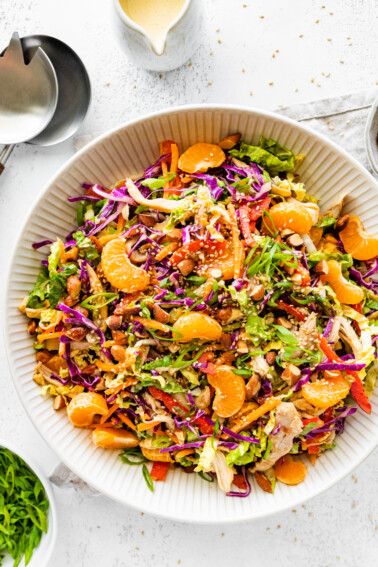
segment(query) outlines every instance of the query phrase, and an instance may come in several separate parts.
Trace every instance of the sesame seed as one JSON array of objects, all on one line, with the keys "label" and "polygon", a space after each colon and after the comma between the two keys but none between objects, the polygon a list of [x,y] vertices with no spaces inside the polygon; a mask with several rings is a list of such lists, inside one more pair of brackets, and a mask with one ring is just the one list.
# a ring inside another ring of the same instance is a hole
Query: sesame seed
[{"label": "sesame seed", "polygon": [[303,36],[303,34],[301,34],[300,33],[299,38],[302,38]]},{"label": "sesame seed", "polygon": [[220,39],[218,39],[218,43],[221,44],[222,43]]},{"label": "sesame seed", "polygon": [[274,83],[275,82],[269,82],[269,84],[271,87]]},{"label": "sesame seed", "polygon": [[344,61],[342,60],[339,61],[341,62],[339,63],[344,64]]},{"label": "sesame seed", "polygon": [[188,65],[190,68],[192,66],[192,62],[191,61]]},{"label": "sesame seed", "polygon": [[318,18],[315,22],[316,24],[319,23],[319,19]]}]

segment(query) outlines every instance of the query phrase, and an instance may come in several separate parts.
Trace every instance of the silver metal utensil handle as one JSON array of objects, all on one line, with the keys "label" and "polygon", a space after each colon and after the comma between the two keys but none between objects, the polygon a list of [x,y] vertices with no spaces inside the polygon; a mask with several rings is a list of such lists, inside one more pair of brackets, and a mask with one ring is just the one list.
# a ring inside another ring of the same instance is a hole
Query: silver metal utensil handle
[{"label": "silver metal utensil handle", "polygon": [[9,145],[5,145],[0,155],[0,176],[4,170],[6,161],[7,161],[9,157],[15,146],[16,145],[13,144]]}]

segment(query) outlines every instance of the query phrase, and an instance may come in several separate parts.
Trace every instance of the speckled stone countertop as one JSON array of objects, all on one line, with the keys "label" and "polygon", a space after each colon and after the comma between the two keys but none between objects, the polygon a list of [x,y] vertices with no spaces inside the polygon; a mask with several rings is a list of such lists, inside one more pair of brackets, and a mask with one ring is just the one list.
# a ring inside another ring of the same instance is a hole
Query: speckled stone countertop
[{"label": "speckled stone countertop", "polygon": [[[179,70],[159,75],[136,68],[123,54],[111,28],[111,0],[0,0],[0,42],[3,49],[15,29],[21,34],[44,33],[58,37],[72,46],[81,56],[89,71],[93,89],[92,107],[77,136],[94,135],[146,112],[179,104],[206,102],[234,103],[274,110],[281,107],[374,87],[378,80],[376,60],[377,28],[377,6],[375,0],[293,0],[289,2],[254,0],[204,0],[206,21],[202,46]],[[314,567],[353,566],[376,567],[378,552],[378,486],[377,482],[378,454],[376,450],[354,473],[323,494],[299,507],[262,520],[229,526],[204,526],[186,525],[144,515],[105,498],[74,486],[55,488],[60,520],[58,544],[51,567],[110,567],[156,565],[160,567],[205,565],[209,567],[235,565]],[[3,274],[8,263],[9,252],[31,204],[48,179],[75,150],[74,139],[55,147],[18,146],[0,179],[0,255]],[[59,461],[31,425],[22,408],[11,383],[2,343],[0,349],[0,432],[32,453],[48,475]],[[332,130],[331,125],[322,127],[336,142],[342,142],[344,128]]]}]

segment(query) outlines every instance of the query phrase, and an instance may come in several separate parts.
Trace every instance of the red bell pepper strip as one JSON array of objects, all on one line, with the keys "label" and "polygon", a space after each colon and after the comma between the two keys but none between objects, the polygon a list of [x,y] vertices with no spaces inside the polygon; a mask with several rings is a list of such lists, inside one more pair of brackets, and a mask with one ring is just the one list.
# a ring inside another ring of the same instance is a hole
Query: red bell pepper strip
[{"label": "red bell pepper strip", "polygon": [[249,247],[253,247],[255,243],[255,240],[252,233],[255,229],[255,222],[251,221],[250,216],[250,208],[246,205],[244,205],[239,208],[239,214],[240,226],[245,242]]},{"label": "red bell pepper strip", "polygon": [[271,197],[266,197],[266,198],[255,204],[249,207],[248,207],[250,211],[250,215],[249,217],[251,221],[255,221],[259,219],[262,215],[262,211],[268,209],[271,201]]},{"label": "red bell pepper strip", "polygon": [[298,320],[303,322],[306,318],[306,317],[299,309],[291,305],[279,300],[279,301],[275,302],[277,303],[277,307],[282,310],[293,316]]},{"label": "red bell pepper strip", "polygon": [[[357,372],[350,370],[346,370],[347,374],[351,375],[355,379],[351,386],[351,393],[354,399],[361,409],[367,414],[371,414],[372,407],[365,392],[363,384]],[[337,354],[332,350],[327,341],[320,333],[318,336],[321,349],[325,355],[330,360],[334,362],[343,362]]]},{"label": "red bell pepper strip", "polygon": [[295,269],[294,272],[300,274],[301,278],[301,287],[305,287],[310,285],[311,283],[310,273],[309,272],[298,260],[298,268]]},{"label": "red bell pepper strip", "polygon": [[166,462],[154,461],[153,464],[150,475],[153,480],[160,481],[164,481],[166,477],[170,463]]},{"label": "red bell pepper strip", "polygon": [[320,449],[320,445],[311,445],[307,447],[307,450],[308,454],[316,454],[318,453]]},{"label": "red bell pepper strip", "polygon": [[164,404],[170,412],[175,414],[182,415],[182,413],[187,414],[188,410],[168,394],[152,386],[148,388],[151,395],[158,400],[164,403]]},{"label": "red bell pepper strip", "polygon": [[[363,304],[359,303],[350,306],[358,312],[358,313],[363,314],[362,305]],[[361,330],[359,325],[357,321],[353,319],[353,323],[352,323],[356,331],[359,336],[361,335]]]},{"label": "red bell pepper strip", "polygon": [[316,428],[313,429],[315,429],[324,425],[324,422],[317,416],[315,416],[317,417],[301,419],[304,426],[308,425],[310,423],[316,423],[318,424]]},{"label": "red bell pepper strip", "polygon": [[206,254],[217,252],[220,256],[226,249],[228,245],[226,241],[214,241],[194,240],[189,243],[183,246],[177,250],[175,252],[171,257],[170,262],[171,265],[176,265],[180,262],[186,258],[189,253],[196,252],[203,249]]},{"label": "red bell pepper strip", "polygon": [[[160,401],[162,401],[169,411],[172,413],[180,415],[190,413],[187,409],[168,394],[154,387],[148,387],[149,391],[152,396]],[[200,417],[192,422],[197,424],[203,434],[213,434],[213,427],[209,424],[207,422],[204,417]]]},{"label": "red bell pepper strip", "polygon": [[215,375],[216,367],[211,361],[214,357],[214,354],[210,351],[205,351],[199,358],[197,362],[206,364],[208,365],[200,370],[204,373],[211,375]]},{"label": "red bell pepper strip", "polygon": [[270,197],[267,197],[255,205],[250,206],[246,205],[242,205],[239,209],[240,228],[247,246],[253,247],[255,243],[255,240],[252,234],[255,229],[255,222],[262,216],[262,211],[268,209],[271,201]]}]

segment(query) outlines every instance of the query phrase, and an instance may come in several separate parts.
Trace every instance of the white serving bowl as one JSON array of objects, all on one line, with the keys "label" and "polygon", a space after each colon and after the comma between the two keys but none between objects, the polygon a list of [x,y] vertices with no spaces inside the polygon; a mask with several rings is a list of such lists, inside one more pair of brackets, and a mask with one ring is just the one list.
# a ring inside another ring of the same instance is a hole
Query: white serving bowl
[{"label": "white serving bowl", "polygon": [[189,475],[177,470],[169,472],[166,482],[156,484],[153,495],[147,488],[139,467],[124,465],[118,457],[118,452],[97,448],[92,444],[90,431],[72,427],[64,412],[54,412],[50,398],[40,396],[39,389],[32,380],[35,358],[27,332],[25,318],[17,309],[19,302],[32,288],[46,250],[32,251],[31,242],[67,235],[76,224],[75,206],[67,201],[67,197],[82,194],[81,183],[85,181],[107,186],[124,177],[140,173],[158,157],[158,142],[165,139],[177,140],[181,151],[196,142],[217,142],[229,133],[241,132],[243,140],[256,143],[261,135],[276,139],[296,152],[307,155],[298,172],[310,192],[321,199],[321,204],[324,208],[340,193],[346,190],[350,193],[344,212],[359,214],[367,230],[378,232],[378,184],[359,163],[326,138],[293,121],[271,113],[240,107],[218,105],[172,108],[146,116],[114,129],[95,140],[70,159],[58,172],[42,192],[21,231],[10,269],[5,307],[8,357],[17,391],[28,414],[46,441],[68,467],[97,490],[123,503],[147,512],[177,520],[205,523],[233,522],[261,517],[296,505],[328,488],[353,470],[376,446],[378,439],[378,392],[371,397],[373,411],[369,417],[361,411],[348,418],[345,433],[337,438],[337,448],[322,455],[313,468],[310,464],[306,481],[292,488],[279,483],[273,496],[264,492],[253,482],[252,496],[244,499],[227,497],[213,484],[203,481],[196,475]]},{"label": "white serving bowl", "polygon": [[[56,506],[55,499],[52,488],[48,480],[40,469],[30,457],[27,453],[17,447],[10,441],[0,438],[0,448],[7,448],[17,456],[21,457],[24,461],[36,475],[42,483],[49,501],[48,530],[46,534],[43,534],[39,545],[35,550],[27,567],[48,567],[56,543],[58,527]],[[1,567],[12,567],[14,562],[10,555],[6,554]],[[25,567],[24,557],[20,563],[20,567]]]}]

